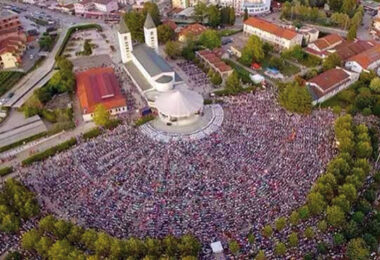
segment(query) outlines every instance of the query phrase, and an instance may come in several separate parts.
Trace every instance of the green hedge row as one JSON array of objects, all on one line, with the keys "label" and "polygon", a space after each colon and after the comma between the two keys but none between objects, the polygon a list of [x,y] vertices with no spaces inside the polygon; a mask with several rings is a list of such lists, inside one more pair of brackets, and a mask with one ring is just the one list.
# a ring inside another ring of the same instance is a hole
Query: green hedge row
[{"label": "green hedge row", "polygon": [[137,127],[142,125],[154,119],[155,118],[153,114],[149,114],[149,115],[144,116],[140,118],[135,121],[135,126]]},{"label": "green hedge row", "polygon": [[13,167],[3,167],[5,168],[0,168],[0,176],[2,177],[7,175],[13,172]]},{"label": "green hedge row", "polygon": [[98,24],[87,24],[83,25],[80,25],[72,27],[69,28],[63,41],[62,45],[61,45],[59,50],[56,55],[56,59],[57,58],[62,55],[62,53],[66,46],[70,38],[73,33],[80,30],[97,29],[98,31],[102,31],[102,27]]},{"label": "green hedge row", "polygon": [[38,139],[47,135],[47,132],[43,132],[38,134],[37,134],[27,138],[21,140],[11,144],[1,147],[0,148],[0,153],[14,148],[19,146],[25,143],[27,143]]},{"label": "green hedge row", "polygon": [[98,136],[102,133],[102,130],[99,128],[96,128],[92,129],[84,133],[83,136],[84,140],[88,140]]},{"label": "green hedge row", "polygon": [[26,166],[31,164],[34,162],[45,160],[45,159],[58,153],[68,149],[76,144],[77,142],[76,138],[71,138],[71,139],[56,146],[50,148],[44,151],[33,155],[22,161],[22,166]]}]

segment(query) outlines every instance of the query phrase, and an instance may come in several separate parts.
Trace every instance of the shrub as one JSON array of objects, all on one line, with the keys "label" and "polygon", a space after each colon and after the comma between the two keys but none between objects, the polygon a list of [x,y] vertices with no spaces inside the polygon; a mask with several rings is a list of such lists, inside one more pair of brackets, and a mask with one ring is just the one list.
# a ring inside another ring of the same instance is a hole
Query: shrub
[{"label": "shrub", "polygon": [[26,166],[31,164],[34,162],[45,160],[45,159],[58,153],[68,149],[76,144],[77,142],[76,138],[71,138],[71,139],[56,146],[50,148],[44,151],[33,155],[22,161],[22,166]]},{"label": "shrub", "polygon": [[144,116],[140,118],[135,121],[135,126],[137,127],[142,125],[150,121],[154,120],[154,118],[155,118],[153,114],[149,114],[149,115]]},{"label": "shrub", "polygon": [[13,172],[13,167],[3,167],[5,168],[0,168],[0,176],[2,177],[7,175]]},{"label": "shrub", "polygon": [[92,129],[84,133],[83,136],[84,140],[88,140],[93,138],[96,137],[102,133],[101,129],[99,128],[95,128],[93,129]]}]

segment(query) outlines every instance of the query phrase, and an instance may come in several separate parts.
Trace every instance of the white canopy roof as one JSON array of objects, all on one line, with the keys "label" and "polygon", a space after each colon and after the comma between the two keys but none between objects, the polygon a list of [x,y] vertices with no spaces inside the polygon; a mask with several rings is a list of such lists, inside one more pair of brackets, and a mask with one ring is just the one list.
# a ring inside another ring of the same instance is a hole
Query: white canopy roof
[{"label": "white canopy roof", "polygon": [[204,100],[202,96],[196,92],[190,90],[184,89],[176,89],[168,92],[165,92],[158,96],[155,102],[155,105],[159,112],[165,115],[173,117],[183,117],[190,116],[195,113],[202,109]]},{"label": "white canopy roof", "polygon": [[223,252],[223,248],[221,242],[219,241],[215,241],[217,242],[214,242],[210,244],[212,249],[213,253],[221,253]]}]

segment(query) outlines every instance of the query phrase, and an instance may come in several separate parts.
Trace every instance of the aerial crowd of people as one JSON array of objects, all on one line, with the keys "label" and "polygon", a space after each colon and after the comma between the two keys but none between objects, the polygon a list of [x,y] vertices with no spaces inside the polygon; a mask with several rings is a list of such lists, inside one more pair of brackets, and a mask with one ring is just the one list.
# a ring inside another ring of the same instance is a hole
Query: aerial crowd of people
[{"label": "aerial crowd of people", "polygon": [[[276,103],[273,91],[265,90],[221,99],[225,117],[222,127],[218,131],[203,139],[191,142],[178,141],[166,144],[153,141],[140,133],[139,129],[123,124],[99,137],[87,142],[81,142],[75,148],[27,168],[19,169],[22,181],[37,194],[42,207],[60,217],[71,220],[83,226],[99,228],[119,237],[138,236],[162,237],[167,234],[179,235],[192,232],[204,245],[203,255],[210,254],[209,243],[220,240],[225,245],[231,239],[237,240],[245,253],[251,250],[246,237],[252,231],[257,239],[257,247],[265,250],[269,255],[273,253],[273,245],[261,235],[262,227],[280,216],[290,215],[291,211],[303,204],[312,184],[323,171],[327,163],[334,155],[333,141],[334,137],[333,129],[334,115],[328,110],[315,110],[312,114],[304,116],[289,114]],[[301,240],[299,250],[303,250]]]}]

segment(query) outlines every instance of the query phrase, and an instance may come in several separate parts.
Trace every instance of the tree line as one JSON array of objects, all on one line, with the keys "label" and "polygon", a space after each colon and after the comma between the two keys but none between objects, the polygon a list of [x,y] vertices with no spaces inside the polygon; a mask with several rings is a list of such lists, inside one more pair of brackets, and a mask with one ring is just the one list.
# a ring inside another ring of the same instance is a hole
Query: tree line
[{"label": "tree line", "polygon": [[198,240],[190,234],[186,234],[178,238],[171,235],[169,235],[162,239],[148,238],[143,240],[133,237],[126,239],[120,239],[111,236],[106,233],[92,229],[86,229],[67,221],[57,219],[49,214],[40,220],[38,226],[23,234],[21,241],[22,248],[33,255],[48,259],[62,260],[73,259],[77,260],[84,259],[157,259],[161,257],[190,260],[197,259],[201,246]]}]

